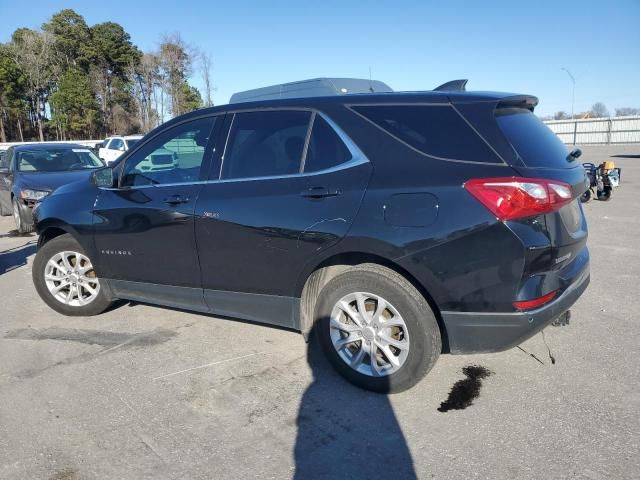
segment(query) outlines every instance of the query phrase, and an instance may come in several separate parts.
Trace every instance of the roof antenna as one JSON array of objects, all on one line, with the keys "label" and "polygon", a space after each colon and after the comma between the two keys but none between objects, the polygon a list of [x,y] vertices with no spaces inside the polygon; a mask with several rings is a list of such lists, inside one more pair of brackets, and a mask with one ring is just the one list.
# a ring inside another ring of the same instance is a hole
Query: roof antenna
[{"label": "roof antenna", "polygon": [[374,90],[372,84],[372,79],[371,68],[369,65],[369,89],[371,93],[374,93]]}]

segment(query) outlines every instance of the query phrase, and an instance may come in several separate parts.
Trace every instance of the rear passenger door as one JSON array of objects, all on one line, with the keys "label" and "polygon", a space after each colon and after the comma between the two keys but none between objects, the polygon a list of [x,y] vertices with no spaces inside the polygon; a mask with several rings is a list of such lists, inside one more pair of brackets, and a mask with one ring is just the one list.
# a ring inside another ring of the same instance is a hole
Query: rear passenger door
[{"label": "rear passenger door", "polygon": [[270,110],[227,114],[228,131],[226,145],[211,179],[203,186],[196,207],[196,234],[205,299],[212,311],[290,327],[296,282],[304,264],[317,253],[339,241],[346,233],[360,205],[372,168],[364,156],[330,120],[315,112],[304,110]]}]

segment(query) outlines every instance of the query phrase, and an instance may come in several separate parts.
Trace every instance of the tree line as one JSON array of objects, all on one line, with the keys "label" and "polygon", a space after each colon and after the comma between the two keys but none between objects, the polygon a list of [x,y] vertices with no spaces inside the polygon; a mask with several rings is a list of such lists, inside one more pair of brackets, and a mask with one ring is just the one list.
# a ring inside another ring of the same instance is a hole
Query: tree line
[{"label": "tree line", "polygon": [[[70,9],[64,9],[54,15],[37,30],[21,28],[14,31],[9,42],[0,44],[0,141],[59,140],[100,138],[112,134],[145,133],[169,118],[212,104],[211,60],[208,55],[189,45],[178,34],[162,36],[157,51],[143,52],[131,42],[130,36],[121,25],[109,21],[89,26],[81,15]],[[204,99],[199,91],[187,82],[197,66],[202,77],[205,91]]]},{"label": "tree line", "polygon": [[[589,111],[577,114],[574,115],[574,118],[604,118],[610,116],[610,112],[604,103],[600,102],[596,102]],[[619,117],[640,115],[640,108],[624,107],[620,108],[616,108],[614,116]],[[543,118],[543,120],[559,120],[572,119],[571,115],[563,111],[559,111],[554,114]]]}]

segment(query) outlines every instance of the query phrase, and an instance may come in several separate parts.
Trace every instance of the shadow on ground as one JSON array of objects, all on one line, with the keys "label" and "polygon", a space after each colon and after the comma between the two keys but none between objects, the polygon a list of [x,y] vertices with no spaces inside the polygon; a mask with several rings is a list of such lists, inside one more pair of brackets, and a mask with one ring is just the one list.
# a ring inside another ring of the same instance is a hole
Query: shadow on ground
[{"label": "shadow on ground", "polygon": [[0,252],[0,275],[15,269],[27,265],[27,258],[35,253],[37,248],[36,243],[33,241],[26,244]]},{"label": "shadow on ground", "polygon": [[294,478],[299,480],[318,479],[350,479],[373,478],[416,479],[412,457],[387,395],[371,393],[350,385],[336,373],[326,359],[317,342],[312,340],[309,344],[307,358],[315,379],[302,396],[297,421],[298,428],[294,454],[296,468]]}]

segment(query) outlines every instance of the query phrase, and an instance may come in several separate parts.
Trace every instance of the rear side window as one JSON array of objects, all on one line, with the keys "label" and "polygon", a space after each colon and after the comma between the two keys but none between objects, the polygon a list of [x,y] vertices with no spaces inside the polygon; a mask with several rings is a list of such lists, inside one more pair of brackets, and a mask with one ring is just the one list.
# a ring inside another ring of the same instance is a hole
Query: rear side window
[{"label": "rear side window", "polygon": [[308,130],[311,113],[306,111],[261,111],[257,112],[236,113],[234,118],[230,132],[222,168],[222,179],[232,179],[287,175],[299,173],[301,164],[305,141]]},{"label": "rear side window", "polygon": [[575,162],[567,162],[568,150],[558,137],[530,110],[518,108],[505,108],[496,110],[496,120],[501,130],[526,165],[531,168],[571,168],[575,166]]},{"label": "rear side window", "polygon": [[425,154],[445,159],[492,163],[503,163],[498,157],[459,114],[449,105],[382,105],[378,106],[352,106],[353,110],[359,113],[404,143]]},{"label": "rear side window", "polygon": [[314,121],[306,157],[304,169],[306,173],[319,171],[331,168],[351,160],[352,156],[349,150],[334,130],[320,115],[316,115]]}]

